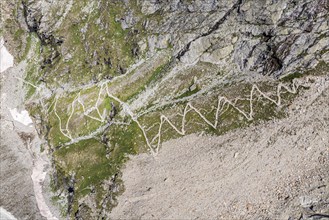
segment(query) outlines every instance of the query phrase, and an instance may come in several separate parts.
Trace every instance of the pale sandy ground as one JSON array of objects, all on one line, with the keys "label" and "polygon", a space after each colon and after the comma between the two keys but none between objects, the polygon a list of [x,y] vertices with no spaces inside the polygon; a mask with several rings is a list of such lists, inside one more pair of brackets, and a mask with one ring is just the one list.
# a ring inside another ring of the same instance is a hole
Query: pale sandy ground
[{"label": "pale sandy ground", "polygon": [[123,172],[123,178],[126,191],[118,198],[119,204],[112,212],[111,219],[290,219],[298,219],[309,218],[312,213],[329,213],[329,76],[318,79],[289,109],[290,117],[273,121],[228,133],[219,137],[191,135],[164,143],[157,157],[145,154],[132,157]]},{"label": "pale sandy ground", "polygon": [[55,210],[51,210],[50,203],[43,195],[43,182],[46,176],[46,171],[49,166],[49,162],[45,154],[40,154],[40,146],[41,142],[33,126],[32,121],[24,107],[24,90],[22,81],[18,80],[17,77],[23,77],[26,66],[26,62],[22,62],[8,69],[0,74],[0,96],[1,101],[0,112],[1,129],[0,156],[0,181],[1,185],[0,190],[0,207],[2,207],[14,215],[18,219],[56,219],[53,214],[59,215]]}]

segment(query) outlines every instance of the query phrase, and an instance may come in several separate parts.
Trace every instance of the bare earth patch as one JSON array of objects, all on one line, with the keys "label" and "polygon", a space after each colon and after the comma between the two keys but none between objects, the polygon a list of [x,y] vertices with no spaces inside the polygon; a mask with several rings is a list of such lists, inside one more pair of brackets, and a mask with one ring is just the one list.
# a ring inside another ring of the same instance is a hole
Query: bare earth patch
[{"label": "bare earth patch", "polygon": [[132,157],[123,172],[123,178],[125,186],[125,192],[120,196],[118,206],[112,210],[112,219],[153,219],[157,218],[166,219],[193,219],[197,218],[208,219],[234,219],[263,218],[292,219],[316,217],[329,215],[329,80],[326,76],[318,79],[311,88],[304,93],[290,106],[288,118],[272,121],[231,132],[219,137],[191,135],[164,143],[157,157],[147,154],[143,154]]}]

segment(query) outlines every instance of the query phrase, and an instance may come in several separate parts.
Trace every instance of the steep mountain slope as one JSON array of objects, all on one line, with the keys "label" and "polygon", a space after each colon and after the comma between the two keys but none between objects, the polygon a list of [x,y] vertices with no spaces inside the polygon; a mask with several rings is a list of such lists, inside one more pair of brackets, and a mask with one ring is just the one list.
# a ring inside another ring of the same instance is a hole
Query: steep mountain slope
[{"label": "steep mountain slope", "polygon": [[[145,0],[57,1],[35,0],[11,1],[5,0],[1,6],[3,10],[1,34],[6,40],[6,45],[15,56],[17,62],[28,62],[24,79],[26,92],[25,103],[41,138],[47,142],[46,150],[52,164],[51,183],[54,204],[60,207],[63,216],[80,219],[93,219],[108,218],[112,209],[118,204],[117,198],[124,190],[122,179],[122,167],[130,155],[147,153],[156,158],[161,154],[163,142],[195,133],[220,136],[230,132],[240,132],[265,121],[290,117],[293,103],[309,90],[307,77],[328,81],[329,40],[328,13],[328,0],[302,1],[273,0],[263,1],[239,0],[234,1],[202,0],[171,0],[161,1]],[[328,144],[324,142],[320,149],[328,148]],[[29,50],[33,57],[27,56]],[[324,104],[318,108],[326,109]]]}]

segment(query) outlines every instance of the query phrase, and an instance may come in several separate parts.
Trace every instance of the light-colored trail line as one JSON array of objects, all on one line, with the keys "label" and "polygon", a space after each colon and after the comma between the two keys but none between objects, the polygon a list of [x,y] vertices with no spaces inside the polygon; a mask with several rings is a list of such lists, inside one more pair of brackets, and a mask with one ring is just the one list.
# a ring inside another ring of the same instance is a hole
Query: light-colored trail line
[{"label": "light-colored trail line", "polygon": [[[308,76],[307,78],[302,80],[298,79],[294,79],[290,86],[280,83],[277,86],[276,92],[271,95],[262,92],[256,84],[253,84],[248,97],[243,99],[249,101],[249,110],[246,111],[236,105],[237,101],[242,98],[237,98],[233,100],[230,100],[224,96],[218,96],[218,100],[216,110],[214,122],[211,122],[199,109],[195,107],[189,102],[186,105],[182,113],[176,113],[183,118],[177,127],[168,117],[162,114],[158,123],[154,124],[150,128],[146,128],[139,122],[137,114],[134,114],[129,105],[110,93],[108,83],[104,83],[98,86],[100,87],[97,100],[94,106],[88,109],[87,109],[81,100],[80,93],[78,95],[71,104],[71,113],[66,124],[66,128],[62,130],[62,122],[56,111],[57,98],[54,105],[55,113],[59,121],[60,130],[62,134],[70,139],[70,142],[66,143],[66,146],[70,144],[79,142],[79,141],[91,138],[95,135],[100,133],[104,129],[104,125],[88,135],[83,136],[81,137],[73,138],[68,129],[69,127],[69,122],[74,112],[74,106],[76,101],[81,105],[85,116],[103,123],[106,117],[101,115],[98,106],[101,100],[101,95],[105,88],[107,96],[118,102],[122,107],[125,114],[129,115],[132,120],[136,123],[142,132],[147,146],[154,157],[157,155],[161,146],[161,142],[164,125],[166,123],[177,133],[182,136],[186,135],[186,129],[187,122],[186,118],[187,114],[193,111],[202,119],[204,123],[217,130],[221,114],[231,107],[239,112],[243,117],[249,121],[253,120],[254,110],[254,105],[253,103],[256,97],[262,97],[279,107],[282,105],[282,93],[287,93],[296,94],[299,88],[305,81],[308,82],[309,78]],[[147,131],[157,125],[159,126],[157,134],[153,137],[148,138]],[[98,112],[98,117],[90,116],[89,113],[95,110]]]},{"label": "light-colored trail line", "polygon": [[[97,100],[95,103],[95,105],[88,109],[87,110],[84,104],[81,100],[81,92],[79,92],[77,102],[82,106],[84,115],[87,117],[92,118],[90,119],[96,120],[102,123],[106,120],[105,119],[100,113],[100,111],[98,107],[98,103],[100,102],[100,97],[103,91],[103,83],[100,87]],[[96,110],[99,117],[98,118],[90,115],[91,112],[93,111]]]},{"label": "light-colored trail line", "polygon": [[[101,87],[98,94],[98,98],[95,104],[96,105],[91,108],[87,109],[86,108],[84,104],[81,100],[81,92],[79,92],[77,96],[76,96],[71,104],[71,112],[68,119],[66,123],[65,129],[62,129],[62,121],[57,112],[57,102],[59,97],[55,98],[55,101],[49,106],[47,112],[54,103],[54,112],[59,121],[61,133],[72,140],[73,140],[72,136],[70,133],[69,128],[69,124],[72,117],[74,113],[75,107],[76,102],[77,102],[81,105],[83,110],[83,114],[87,117],[92,118],[90,119],[96,120],[100,122],[104,122],[105,120],[100,113],[100,111],[98,107],[98,103],[100,102],[100,96],[102,92],[102,87]],[[95,110],[97,111],[100,118],[97,118],[89,115],[90,112],[94,111]],[[65,131],[67,132],[62,132]]]},{"label": "light-colored trail line", "polygon": [[[81,100],[81,95],[80,91],[71,104],[71,112],[67,120],[65,127],[65,129],[62,128],[62,120],[58,114],[57,111],[57,102],[59,98],[59,97],[55,98],[55,99],[50,105],[47,110],[48,112],[52,105],[54,105],[53,109],[54,113],[58,119],[60,132],[66,137],[70,139],[70,141],[65,143],[64,146],[66,146],[77,143],[81,141],[90,139],[101,133],[109,126],[108,124],[102,125],[94,131],[93,131],[89,134],[82,136],[77,137],[73,137],[69,129],[69,124],[71,119],[74,114],[76,102],[78,102],[82,107],[84,116],[90,118],[99,122],[104,123],[106,117],[101,115],[99,110],[98,105],[101,99],[100,97],[103,92],[104,88],[104,84],[100,85],[100,89],[98,95],[97,101],[96,101],[95,105],[90,108],[87,109],[84,104]],[[125,125],[130,125],[127,123],[113,120],[110,124]],[[99,118],[88,115],[95,110],[99,113],[98,114]]]},{"label": "light-colored trail line", "polygon": [[[148,147],[153,155],[157,154],[160,148],[161,144],[161,136],[164,123],[166,123],[172,128],[180,135],[185,135],[186,133],[185,129],[186,123],[186,115],[193,110],[193,111],[197,113],[202,120],[208,125],[217,130],[220,115],[224,110],[225,105],[231,106],[235,109],[241,114],[249,121],[253,119],[254,110],[253,105],[254,98],[256,95],[256,93],[266,99],[273,103],[277,106],[281,106],[281,93],[284,93],[283,88],[287,92],[294,94],[296,93],[300,85],[300,81],[294,80],[291,86],[291,88],[281,83],[277,86],[276,95],[276,99],[271,98],[271,97],[260,90],[258,86],[254,84],[251,89],[249,98],[246,99],[249,100],[249,113],[243,110],[236,106],[236,103],[231,101],[223,96],[218,96],[218,102],[215,115],[215,120],[213,123],[206,118],[201,112],[190,103],[187,103],[184,109],[180,129],[176,126],[174,124],[167,116],[163,115],[160,116],[160,123],[157,135],[150,140],[146,133],[146,129],[140,123],[137,116],[131,111],[128,104],[123,102],[118,98],[112,95],[109,91],[108,87],[106,85],[108,96],[114,99],[120,103],[123,107],[124,112],[128,114],[132,119],[138,125],[141,130],[146,141]],[[157,138],[157,145],[154,146],[153,143]]]},{"label": "light-colored trail line", "polygon": [[78,95],[74,100],[71,105],[71,115],[70,113],[68,120],[67,118],[66,126],[66,130],[69,135],[71,138],[72,140],[72,136],[69,130],[69,123],[74,113],[75,105],[76,102],[78,98]]},{"label": "light-colored trail line", "polygon": [[41,89],[39,87],[28,81],[19,77],[14,77],[17,79],[21,81],[26,84],[31,86],[38,90]]},{"label": "light-colored trail line", "polygon": [[[158,132],[156,136],[158,140],[157,141],[157,145],[154,150],[154,146],[148,146],[153,149],[156,155],[160,149],[161,143],[161,136],[163,125],[166,122],[171,127],[179,134],[183,136],[186,134],[185,128],[186,124],[186,115],[192,110],[199,115],[199,116],[206,124],[215,129],[219,128],[218,127],[219,117],[227,108],[224,110],[224,105],[230,106],[235,109],[245,118],[249,121],[253,120],[254,110],[253,102],[254,98],[258,93],[258,97],[262,97],[278,106],[281,106],[282,102],[281,94],[285,92],[290,92],[288,93],[296,94],[302,82],[302,81],[297,79],[292,82],[290,89],[290,87],[281,83],[278,84],[276,92],[276,99],[271,98],[271,97],[260,90],[258,86],[254,84],[250,92],[249,98],[245,99],[249,101],[249,112],[242,109],[236,106],[236,102],[228,99],[224,96],[218,96],[218,102],[215,115],[215,119],[213,123],[208,120],[205,115],[204,115],[196,108],[190,103],[187,103],[184,109],[182,117],[181,125],[181,129],[174,125],[167,116],[163,115],[160,116],[160,124]],[[155,141],[153,137],[152,143]]]},{"label": "light-colored trail line", "polygon": [[143,126],[141,125],[136,116],[130,109],[129,105],[126,103],[122,101],[118,98],[112,95],[109,91],[108,85],[106,83],[106,91],[108,96],[113,99],[120,103],[120,104],[123,108],[123,111],[130,116],[132,120],[136,123],[141,130],[145,139],[146,143],[152,154],[153,156],[156,153],[153,148],[149,141],[148,136],[147,138],[146,132]]},{"label": "light-colored trail line", "polygon": [[58,119],[59,123],[59,129],[60,131],[63,135],[71,140],[72,140],[72,137],[71,137],[69,132],[65,129],[62,128],[62,121],[60,117],[57,113],[57,105],[58,99],[57,97],[54,105],[54,113]]}]

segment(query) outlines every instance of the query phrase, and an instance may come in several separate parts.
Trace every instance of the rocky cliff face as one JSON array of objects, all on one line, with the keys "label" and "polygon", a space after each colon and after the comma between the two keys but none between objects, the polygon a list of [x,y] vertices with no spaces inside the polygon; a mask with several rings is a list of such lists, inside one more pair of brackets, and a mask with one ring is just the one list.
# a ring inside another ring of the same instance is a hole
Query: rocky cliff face
[{"label": "rocky cliff face", "polygon": [[[107,217],[117,202],[116,197],[123,191],[124,185],[121,179],[121,169],[130,154],[145,152],[157,155],[162,142],[192,133],[203,133],[218,135],[264,121],[288,116],[288,108],[304,87],[294,82],[293,78],[319,75],[324,76],[328,73],[329,48],[328,0],[303,1],[272,0],[260,1],[242,0],[230,1],[208,0],[165,0],[84,1],[70,0],[61,1],[26,0],[14,2],[4,1],[5,9],[2,34],[7,41],[8,46],[19,60],[25,60],[27,51],[33,50],[35,54],[26,70],[26,104],[39,130],[39,135],[48,142],[53,167],[52,186],[57,195],[55,199],[61,205],[64,216],[80,219]],[[274,95],[279,88],[287,88],[282,93]],[[36,39],[39,43],[31,48],[31,41]]]},{"label": "rocky cliff face", "polygon": [[[111,6],[117,4],[122,7],[120,12],[113,12],[116,23],[120,23],[123,31],[128,31],[122,37],[126,39],[136,38],[140,41],[134,43],[131,53],[135,55],[145,52],[149,56],[160,50],[172,47],[171,56],[184,64],[191,64],[197,62],[206,62],[219,65],[229,71],[240,72],[252,71],[265,75],[272,75],[276,77],[305,69],[314,67],[319,61],[328,59],[326,53],[328,49],[328,24],[327,20],[328,4],[326,0],[296,2],[292,1],[210,1],[174,1],[124,1],[124,3],[112,2],[94,4],[90,2],[88,7],[76,12],[79,15],[85,14],[80,21],[76,19],[77,26],[95,11],[100,11],[101,15],[111,17]],[[31,1],[25,3],[23,7],[26,22],[30,31],[35,31],[45,44],[62,44],[68,36],[61,32],[64,28],[62,24],[71,9],[73,2],[61,2]],[[116,32],[99,17],[94,21],[97,29],[108,29],[108,32]],[[88,35],[91,24],[87,23],[84,28],[78,30],[82,36]],[[97,48],[90,48],[94,58],[98,60]],[[108,14],[104,13],[105,7],[109,7]],[[58,19],[54,19],[57,15]]]},{"label": "rocky cliff face", "polygon": [[[216,64],[233,71],[242,72],[251,71],[266,75],[273,75],[277,77],[283,74],[289,74],[301,68],[308,68],[316,65],[322,53],[328,49],[328,41],[327,34],[328,26],[327,21],[328,1],[297,2],[277,1],[231,1],[227,2],[221,1],[177,1],[151,3],[147,1],[142,3],[142,13],[147,14],[159,13],[163,18],[160,25],[155,23],[148,24],[147,28],[150,32],[158,35],[158,37],[153,36],[147,37],[151,49],[165,47],[165,45],[159,45],[164,37],[174,46],[174,53],[181,62],[189,64],[200,61]],[[152,40],[159,44],[152,45]]]}]

